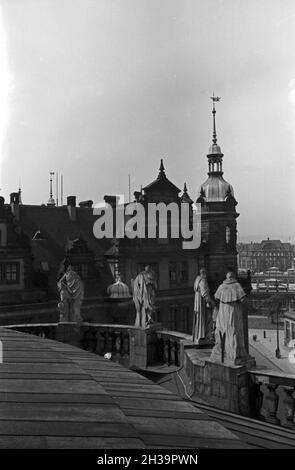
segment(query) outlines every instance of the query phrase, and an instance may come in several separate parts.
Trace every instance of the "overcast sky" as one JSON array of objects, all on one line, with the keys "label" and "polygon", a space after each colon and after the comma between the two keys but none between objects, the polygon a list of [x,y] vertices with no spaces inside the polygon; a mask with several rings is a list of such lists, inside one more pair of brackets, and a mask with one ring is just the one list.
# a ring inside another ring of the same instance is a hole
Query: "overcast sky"
[{"label": "overcast sky", "polygon": [[207,153],[212,138],[211,103],[209,98],[213,91],[222,98],[217,110],[218,141],[224,154],[224,178],[233,185],[240,215],[238,225],[240,236],[295,238],[295,0],[0,0],[0,111],[1,193],[6,197],[17,188],[21,176],[24,203],[45,203],[49,196],[49,171],[58,171],[64,175],[64,195],[77,195],[78,201],[88,199],[100,202],[105,194],[128,194],[128,173],[131,174],[132,192],[157,177],[160,158],[164,158],[167,176],[181,188],[186,180],[191,198],[196,199],[200,186],[207,178]]}]

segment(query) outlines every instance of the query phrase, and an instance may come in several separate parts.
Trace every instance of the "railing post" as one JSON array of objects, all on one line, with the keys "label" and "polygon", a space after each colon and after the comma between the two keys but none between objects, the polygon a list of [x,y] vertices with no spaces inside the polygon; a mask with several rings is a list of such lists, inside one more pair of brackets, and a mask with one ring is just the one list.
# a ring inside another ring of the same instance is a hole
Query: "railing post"
[{"label": "railing post", "polygon": [[295,399],[293,395],[294,389],[295,388],[289,387],[284,387],[286,386],[282,387],[282,388],[284,396],[282,402],[285,411],[285,415],[284,415],[282,420],[282,425],[291,428],[295,428],[295,424],[294,420],[295,418],[294,414],[295,410]]},{"label": "railing post", "polygon": [[277,418],[277,414],[279,398],[276,392],[276,390],[278,386],[277,384],[267,384],[266,387],[267,385],[268,392],[265,398],[265,401],[267,405],[266,414],[266,421],[271,423],[274,424],[280,424],[280,420]]}]

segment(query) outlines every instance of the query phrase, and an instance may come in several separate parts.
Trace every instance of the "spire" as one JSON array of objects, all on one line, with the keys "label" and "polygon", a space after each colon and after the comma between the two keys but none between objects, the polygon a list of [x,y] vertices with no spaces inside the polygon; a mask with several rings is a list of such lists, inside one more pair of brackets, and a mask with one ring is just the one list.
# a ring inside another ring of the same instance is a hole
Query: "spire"
[{"label": "spire", "polygon": [[210,97],[213,103],[212,116],[213,114],[213,132],[212,145],[210,146],[208,155],[209,173],[207,174],[216,174],[218,173],[222,175],[222,161],[223,155],[220,147],[217,143],[216,122],[216,117],[215,119],[216,114],[215,103],[220,101],[220,97],[216,97],[213,92],[213,97]]},{"label": "spire", "polygon": [[50,172],[50,195],[47,205],[51,206],[55,206],[55,201],[53,197],[52,180],[53,182],[52,177],[55,173],[56,172]]},{"label": "spire", "polygon": [[185,182],[184,185],[184,187],[182,196],[181,197],[181,202],[193,203],[193,201],[190,197],[187,190],[187,186]]},{"label": "spire", "polygon": [[212,140],[215,145],[217,144],[217,140],[216,125],[216,117],[215,119],[216,114],[215,103],[220,101],[220,97],[215,97],[214,93],[213,91],[213,95],[214,96],[210,97],[213,103],[213,107],[212,111],[213,117],[213,138]]},{"label": "spire", "polygon": [[165,170],[163,162],[163,159],[161,159],[161,161],[159,171],[158,179],[165,178],[166,178]]}]

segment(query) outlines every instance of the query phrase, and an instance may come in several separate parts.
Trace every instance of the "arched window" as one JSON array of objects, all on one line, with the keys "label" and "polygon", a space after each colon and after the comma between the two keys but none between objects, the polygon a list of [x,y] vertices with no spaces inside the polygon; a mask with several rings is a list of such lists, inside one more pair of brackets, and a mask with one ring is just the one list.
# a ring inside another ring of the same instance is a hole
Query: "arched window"
[{"label": "arched window", "polygon": [[231,231],[229,226],[227,226],[226,229],[226,244],[229,245],[231,240]]}]

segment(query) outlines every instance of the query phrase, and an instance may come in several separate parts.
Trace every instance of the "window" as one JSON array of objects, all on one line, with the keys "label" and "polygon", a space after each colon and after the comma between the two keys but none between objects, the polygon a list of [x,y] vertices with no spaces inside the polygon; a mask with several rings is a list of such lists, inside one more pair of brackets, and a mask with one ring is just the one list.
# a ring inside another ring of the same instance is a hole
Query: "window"
[{"label": "window", "polygon": [[14,282],[17,281],[18,273],[17,264],[15,263],[7,263],[6,266],[6,280]]},{"label": "window", "polygon": [[18,262],[13,262],[11,263],[1,263],[0,266],[0,280],[1,284],[12,284],[17,283],[19,282],[20,270],[20,266]]},{"label": "window", "polygon": [[176,321],[178,310],[177,306],[175,305],[171,305],[169,309],[169,317],[167,327],[170,331],[175,331],[176,329]]},{"label": "window", "polygon": [[185,261],[179,261],[177,262],[170,262],[169,265],[169,275],[170,285],[182,285],[188,282],[188,271],[187,262]]}]

